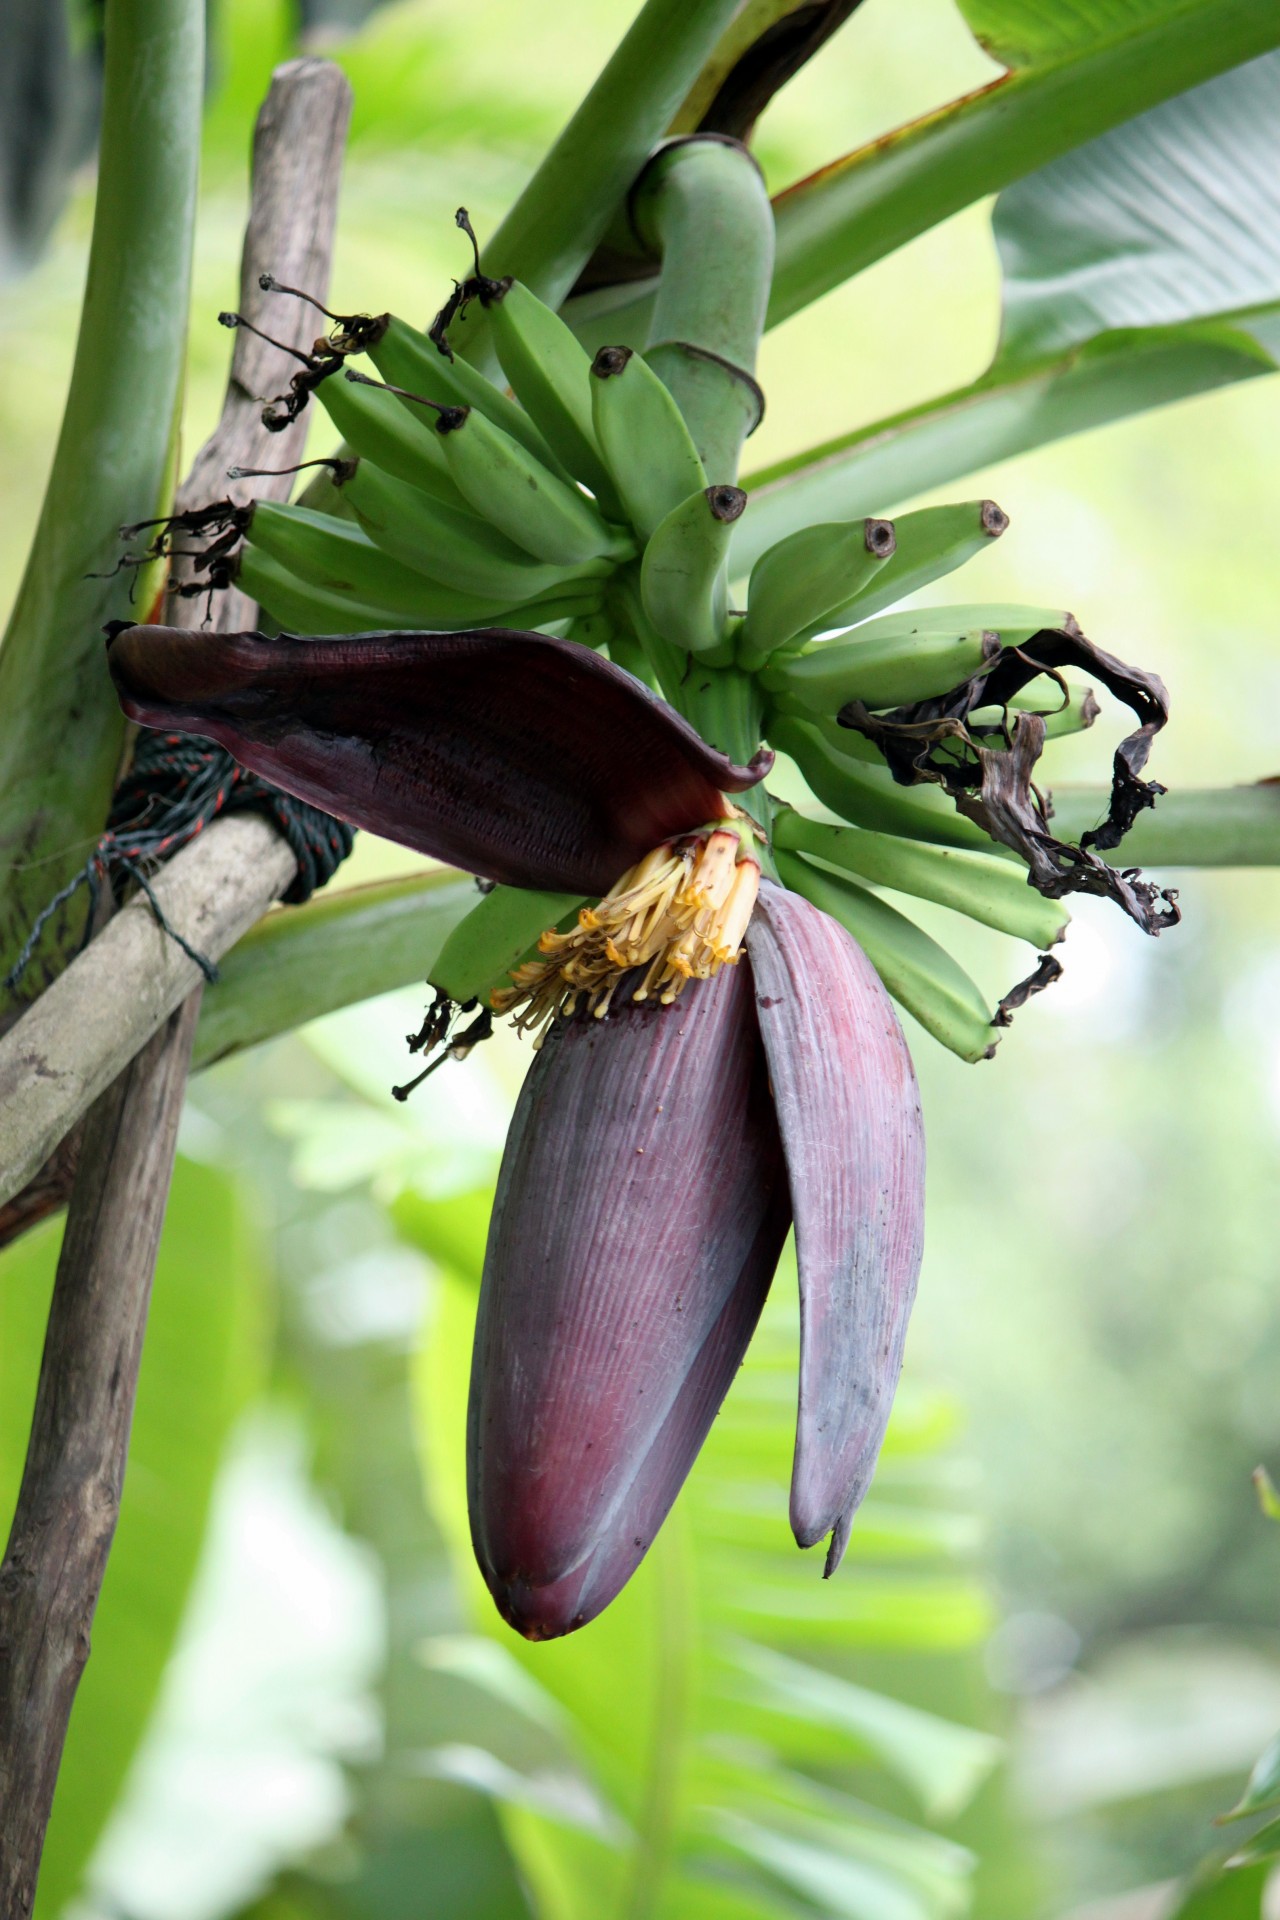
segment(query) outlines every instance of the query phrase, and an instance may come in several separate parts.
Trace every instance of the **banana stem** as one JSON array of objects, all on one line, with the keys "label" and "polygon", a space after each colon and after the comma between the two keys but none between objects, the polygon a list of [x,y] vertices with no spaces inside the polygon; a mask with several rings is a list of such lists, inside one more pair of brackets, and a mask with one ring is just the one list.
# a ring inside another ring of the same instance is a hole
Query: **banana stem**
[{"label": "banana stem", "polygon": [[[733,667],[723,669],[703,667],[695,660],[674,704],[696,725],[704,738],[735,761],[745,764],[756,750],[763,735],[763,702],[755,678]],[[735,803],[760,826],[768,841],[771,836],[773,807],[763,783],[735,797]],[[762,849],[762,869],[769,877],[778,878],[768,846]]]},{"label": "banana stem", "polygon": [[[768,194],[757,163],[741,144],[716,135],[675,141],[660,151],[639,180],[630,211],[639,238],[662,256],[663,266],[645,357],[673,394],[686,420],[709,479],[718,485],[735,481],[742,444],[760,417],[764,404],[754,374],[773,268],[774,228]],[[653,663],[666,697],[714,745],[740,763],[750,759],[762,736],[763,700],[753,679],[732,667],[712,666],[671,649],[645,618],[638,593],[629,596],[628,610],[638,637]],[[768,835],[771,805],[762,785],[741,797],[739,802]]]},{"label": "banana stem", "polygon": [[713,484],[735,482],[742,445],[763,411],[763,399],[753,376],[773,270],[774,224],[768,193],[756,161],[740,143],[717,136],[699,136],[665,146],[642,175],[633,200],[632,217],[641,239],[662,256],[663,266],[645,356],[677,400]]},{"label": "banana stem", "polygon": [[[181,387],[201,116],[204,0],[110,0],[106,10],[103,127],[88,275],[73,373],[41,516],[0,659],[0,972],[16,954],[40,908],[74,874],[102,828],[126,724],[103,662],[101,627],[111,617],[131,617],[129,574],[112,574],[119,555],[118,528],[159,513],[172,487],[177,413]],[[52,924],[22,987],[28,997],[58,972],[80,937],[84,916],[83,896]],[[141,608],[154,588],[143,582],[137,596]]]}]

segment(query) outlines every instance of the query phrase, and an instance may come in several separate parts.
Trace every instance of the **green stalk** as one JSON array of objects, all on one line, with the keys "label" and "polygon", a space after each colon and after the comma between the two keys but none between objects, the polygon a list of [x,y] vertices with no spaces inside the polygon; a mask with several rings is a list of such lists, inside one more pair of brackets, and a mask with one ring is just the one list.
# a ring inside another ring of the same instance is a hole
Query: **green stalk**
[{"label": "green stalk", "polygon": [[[1141,813],[1117,850],[1106,856],[1113,866],[1252,867],[1280,865],[1280,783],[1265,781],[1257,784],[1215,789],[1174,789],[1159,798],[1154,809]],[[1105,819],[1111,794],[1107,788],[1053,784],[1053,832],[1072,841]]]},{"label": "green stalk", "polygon": [[769,326],[774,326],[959,210],[1152,107],[1280,44],[1280,11],[1255,0],[1171,0],[1168,5],[1139,9],[1120,7],[1080,16],[1091,23],[1058,54],[1017,66],[999,79],[831,163],[778,197],[779,237],[778,265],[770,299]]},{"label": "green stalk", "polygon": [[[718,485],[735,481],[742,445],[762,406],[753,378],[773,265],[773,223],[767,192],[755,161],[739,143],[708,137],[677,141],[664,149],[643,176],[631,211],[641,241],[661,254],[663,267],[645,356],[675,397],[710,478]],[[631,617],[668,700],[712,743],[739,763],[749,760],[761,739],[762,703],[754,680],[733,668],[710,667],[677,654],[645,621],[638,593],[629,596]],[[740,802],[768,833],[768,799],[759,787]]]},{"label": "green stalk", "polygon": [[1080,345],[1027,362],[996,361],[977,381],[841,435],[748,476],[751,504],[735,528],[731,562],[735,576],[745,576],[759,556],[777,541],[819,519],[845,519],[890,510],[900,501],[1025,451],[1202,392],[1275,371],[1275,361],[1250,333],[1250,325],[1275,319],[1266,306],[1175,325],[1107,331]]},{"label": "green stalk", "polygon": [[[645,161],[697,79],[707,59],[738,10],[739,0],[648,0],[621,42],[482,253],[486,272],[520,278],[553,308],[559,306],[597,245]],[[479,358],[488,338],[483,310],[477,301],[451,330],[450,338],[469,360]]]},{"label": "green stalk", "polygon": [[644,355],[677,399],[712,484],[735,483],[742,445],[763,410],[754,374],[773,267],[774,229],[767,191],[757,165],[743,146],[713,138],[696,138],[667,146],[646,171],[634,200],[633,219],[643,241],[662,256],[663,268]]},{"label": "green stalk", "polygon": [[[131,618],[129,574],[106,578],[119,554],[118,528],[161,512],[171,490],[185,345],[203,82],[204,0],[107,0],[101,154],[86,290],[70,387],[41,515],[0,658],[0,971],[12,962],[39,910],[85,861],[103,825],[122,747],[125,724],[106,670],[101,627],[109,618]],[[22,984],[21,997],[32,998],[61,969],[83,930],[88,901],[83,892],[52,923]],[[138,582],[137,608],[145,610],[151,582]]]}]

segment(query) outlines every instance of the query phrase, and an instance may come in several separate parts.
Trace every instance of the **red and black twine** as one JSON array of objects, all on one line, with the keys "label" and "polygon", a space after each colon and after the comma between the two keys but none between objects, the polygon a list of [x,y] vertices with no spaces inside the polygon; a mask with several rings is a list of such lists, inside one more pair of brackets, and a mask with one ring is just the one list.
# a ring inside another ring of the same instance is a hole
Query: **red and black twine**
[{"label": "red and black twine", "polygon": [[148,731],[139,735],[131,766],[116,789],[106,829],[83,867],[43,908],[4,983],[9,989],[19,984],[50,918],[84,885],[91,894],[85,939],[94,925],[97,901],[104,881],[132,880],[147,897],[160,925],[212,983],[218,969],[168,922],[148,878],[162,862],[194,839],[221,814],[243,808],[259,809],[271,818],[295,855],[298,870],[283,898],[287,904],[302,904],[331,877],[353,848],[354,830],[350,825],[287,794],[238,764],[224,749],[183,734]]}]

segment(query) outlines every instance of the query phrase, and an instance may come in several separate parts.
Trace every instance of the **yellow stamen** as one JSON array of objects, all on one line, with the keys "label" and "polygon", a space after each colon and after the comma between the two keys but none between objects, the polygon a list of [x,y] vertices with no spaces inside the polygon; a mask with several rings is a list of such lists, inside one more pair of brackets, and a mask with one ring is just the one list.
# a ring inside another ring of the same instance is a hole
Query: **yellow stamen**
[{"label": "yellow stamen", "polygon": [[581,997],[598,1018],[604,1016],[623,977],[644,969],[632,997],[639,1002],[655,997],[668,1006],[678,997],[688,980],[711,978],[723,965],[736,963],[758,890],[760,870],[752,841],[735,810],[728,808],[724,820],[701,832],[654,849],[625,874],[595,907],[583,908],[569,933],[546,930],[537,941],[541,959],[528,961],[513,971],[512,985],[491,995],[495,1011],[514,1014],[517,1030],[533,1032],[537,1044],[554,1018],[571,1014]]}]

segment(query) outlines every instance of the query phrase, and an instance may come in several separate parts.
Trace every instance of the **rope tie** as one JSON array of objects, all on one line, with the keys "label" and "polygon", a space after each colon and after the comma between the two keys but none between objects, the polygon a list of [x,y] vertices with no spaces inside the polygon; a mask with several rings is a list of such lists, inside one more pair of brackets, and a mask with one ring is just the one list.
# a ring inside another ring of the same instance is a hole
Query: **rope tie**
[{"label": "rope tie", "polygon": [[215,964],[195,949],[167,920],[150,884],[149,875],[223,813],[246,808],[262,810],[272,819],[296,858],[298,871],[283,898],[287,904],[301,904],[329,880],[352,850],[354,831],[350,825],[285,793],[238,764],[223,748],[182,734],[147,731],[140,734],[131,766],[115,791],[106,829],[83,867],[41,910],[17,959],[3,981],[6,988],[15,988],[30,963],[47,922],[83,886],[89,887],[90,905],[84,945],[88,940],[102,883],[123,876],[135,882],[148,899],[158,923],[212,984],[218,976]]}]

